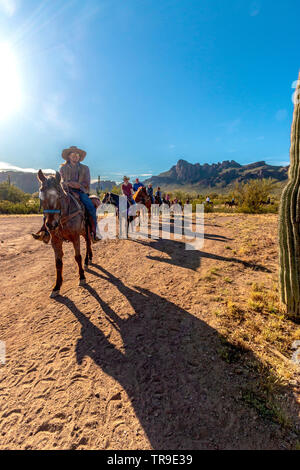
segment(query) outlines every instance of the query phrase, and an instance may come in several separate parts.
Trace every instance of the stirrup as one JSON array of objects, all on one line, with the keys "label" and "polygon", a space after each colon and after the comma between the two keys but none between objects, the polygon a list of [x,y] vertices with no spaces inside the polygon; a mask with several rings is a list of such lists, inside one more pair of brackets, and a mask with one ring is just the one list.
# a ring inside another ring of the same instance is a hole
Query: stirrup
[{"label": "stirrup", "polygon": [[43,230],[37,233],[33,233],[31,234],[34,239],[40,241],[45,242],[43,243],[48,244],[50,240],[50,234],[47,232]]},{"label": "stirrup", "polygon": [[37,233],[31,233],[32,237],[36,240],[42,241],[43,239],[43,235],[39,232]]}]

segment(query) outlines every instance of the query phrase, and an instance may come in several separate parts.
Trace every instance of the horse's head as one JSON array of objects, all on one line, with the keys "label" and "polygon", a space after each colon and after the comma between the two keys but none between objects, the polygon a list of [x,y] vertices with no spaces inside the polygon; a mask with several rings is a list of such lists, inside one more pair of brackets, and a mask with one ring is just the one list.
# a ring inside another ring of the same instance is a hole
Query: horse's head
[{"label": "horse's head", "polygon": [[104,197],[102,201],[101,200],[102,204],[108,204],[110,203],[110,199],[111,193],[107,192]]},{"label": "horse's head", "polygon": [[46,225],[49,230],[54,230],[58,227],[60,219],[61,213],[61,198],[63,191],[61,184],[61,177],[60,173],[56,172],[56,175],[47,177],[44,175],[42,170],[39,170],[38,175],[38,179],[41,185],[40,187],[39,194],[44,215],[46,218]]},{"label": "horse's head", "polygon": [[140,187],[139,190],[140,188],[140,193],[143,197],[147,197],[148,195],[147,191],[145,187]]},{"label": "horse's head", "polygon": [[102,204],[110,204],[116,206],[114,207],[118,207],[119,203],[119,196],[113,193],[109,192],[110,193],[106,193],[102,201]]},{"label": "horse's head", "polygon": [[145,201],[145,200],[148,196],[147,192],[145,187],[139,187],[134,197],[135,201],[138,202]]}]

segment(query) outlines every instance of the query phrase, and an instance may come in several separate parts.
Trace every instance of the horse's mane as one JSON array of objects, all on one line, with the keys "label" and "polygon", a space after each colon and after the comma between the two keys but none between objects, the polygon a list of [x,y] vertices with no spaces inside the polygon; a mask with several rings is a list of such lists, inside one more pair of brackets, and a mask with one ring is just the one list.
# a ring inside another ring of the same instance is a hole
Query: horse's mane
[{"label": "horse's mane", "polygon": [[140,193],[141,187],[139,187],[137,191],[133,194],[133,200],[136,200],[137,197]]},{"label": "horse's mane", "polygon": [[139,187],[138,189],[133,196],[133,199],[136,200],[136,199],[140,194],[142,192],[146,191],[146,188],[143,186]]}]

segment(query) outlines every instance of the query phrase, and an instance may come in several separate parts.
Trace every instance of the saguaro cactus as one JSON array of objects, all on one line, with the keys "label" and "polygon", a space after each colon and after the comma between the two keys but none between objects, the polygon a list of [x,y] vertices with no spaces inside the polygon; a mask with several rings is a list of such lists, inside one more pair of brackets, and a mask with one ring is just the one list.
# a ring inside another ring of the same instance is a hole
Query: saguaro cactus
[{"label": "saguaro cactus", "polygon": [[288,182],[282,193],[279,215],[279,231],[280,265],[280,279],[281,301],[286,307],[286,312],[289,316],[300,318],[300,105],[299,101],[300,93],[300,73],[295,96],[295,103],[291,135],[290,161],[289,178]]}]

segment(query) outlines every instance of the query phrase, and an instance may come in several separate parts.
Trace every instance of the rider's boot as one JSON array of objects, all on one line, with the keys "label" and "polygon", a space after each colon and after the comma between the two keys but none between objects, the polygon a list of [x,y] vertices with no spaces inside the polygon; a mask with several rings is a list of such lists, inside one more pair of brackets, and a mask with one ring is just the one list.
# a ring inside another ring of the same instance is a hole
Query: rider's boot
[{"label": "rider's boot", "polygon": [[98,225],[96,226],[95,227],[95,223],[92,217],[90,217],[91,227],[91,238],[93,243],[97,243],[97,242],[102,240],[102,238],[99,231]]},{"label": "rider's boot", "polygon": [[40,230],[36,233],[33,233],[31,234],[34,239],[39,241],[43,241],[46,244],[48,244],[50,240],[50,234],[47,229],[44,223]]}]

